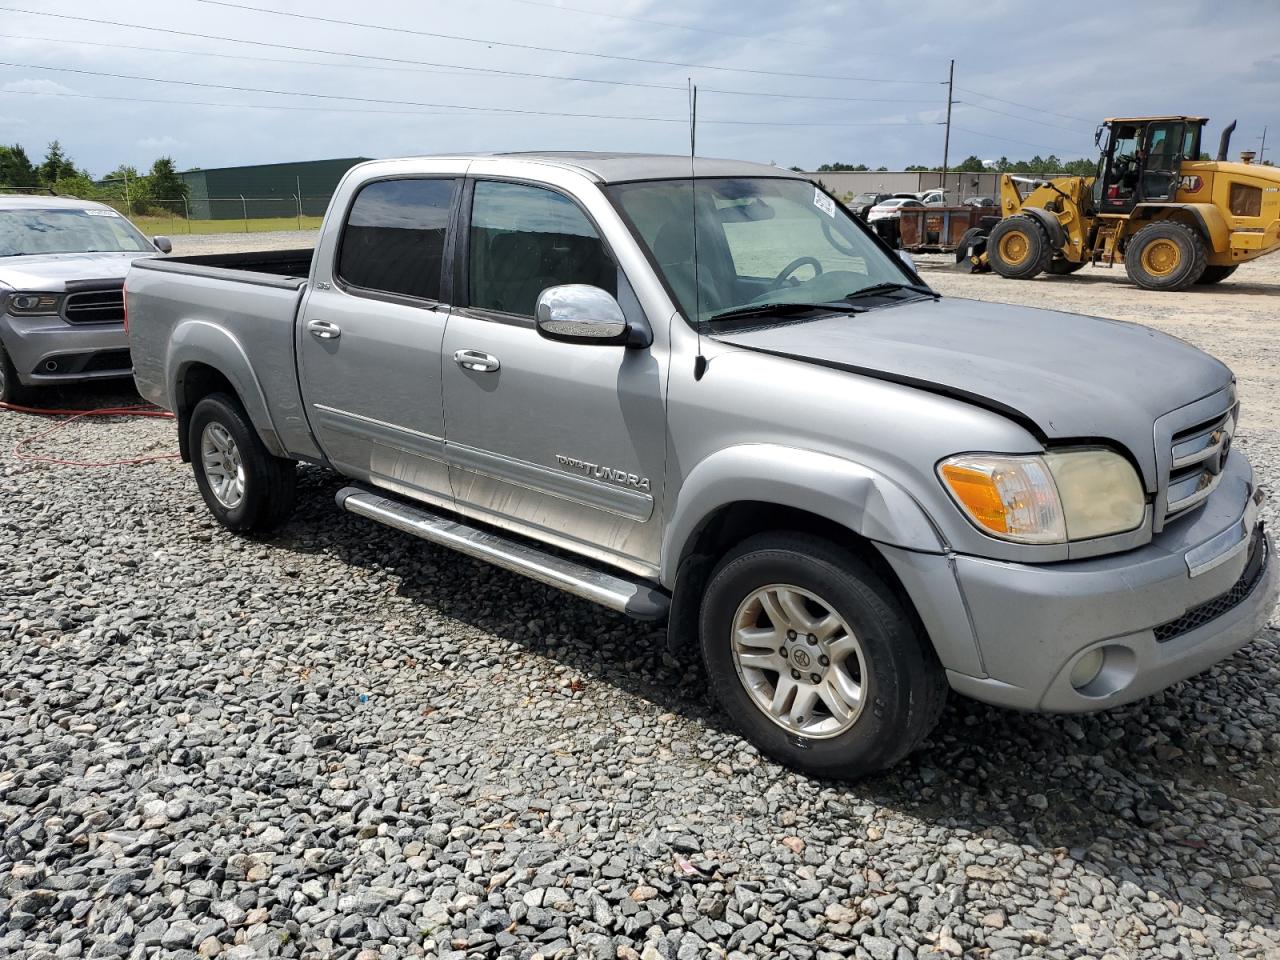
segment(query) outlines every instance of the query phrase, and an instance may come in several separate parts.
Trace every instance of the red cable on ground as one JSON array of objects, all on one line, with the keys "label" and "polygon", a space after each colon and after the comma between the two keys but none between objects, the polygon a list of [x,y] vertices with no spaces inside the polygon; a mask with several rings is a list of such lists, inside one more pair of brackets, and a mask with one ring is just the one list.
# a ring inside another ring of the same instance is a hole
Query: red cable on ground
[{"label": "red cable on ground", "polygon": [[42,416],[59,416],[67,418],[51,428],[17,443],[12,449],[13,454],[18,460],[76,467],[105,467],[125,465],[137,465],[180,458],[180,454],[164,454],[104,461],[81,461],[35,455],[24,452],[28,445],[47,438],[83,418],[97,416],[126,416],[165,419],[173,419],[173,414],[152,405],[139,405],[86,410],[37,408],[0,402],[0,408],[14,412]]}]

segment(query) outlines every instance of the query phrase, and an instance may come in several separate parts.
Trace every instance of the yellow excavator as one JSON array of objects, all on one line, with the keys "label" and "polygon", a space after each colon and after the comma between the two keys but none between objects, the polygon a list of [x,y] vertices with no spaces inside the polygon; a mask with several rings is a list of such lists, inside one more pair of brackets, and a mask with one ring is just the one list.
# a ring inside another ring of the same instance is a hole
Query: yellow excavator
[{"label": "yellow excavator", "polygon": [[1182,290],[1194,284],[1213,284],[1228,278],[1240,264],[1280,249],[1280,168],[1257,164],[1251,151],[1242,152],[1240,162],[1226,161],[1234,121],[1223,130],[1216,160],[1201,160],[1201,135],[1208,118],[1183,116],[1107,118],[1095,133],[1101,156],[1096,176],[1044,179],[1006,174],[1000,179],[1000,220],[968,231],[957,250],[957,262],[973,271],[993,270],[1007,278],[1029,279],[1042,273],[1069,274],[1090,263],[1108,267],[1122,262],[1132,282],[1151,290]]}]

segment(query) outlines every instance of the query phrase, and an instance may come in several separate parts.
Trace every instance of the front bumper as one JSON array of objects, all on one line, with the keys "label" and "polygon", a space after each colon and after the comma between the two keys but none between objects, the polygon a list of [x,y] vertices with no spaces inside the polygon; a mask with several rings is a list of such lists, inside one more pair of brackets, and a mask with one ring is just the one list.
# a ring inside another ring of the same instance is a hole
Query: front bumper
[{"label": "front bumper", "polygon": [[13,364],[21,383],[33,386],[130,376],[132,371],[127,334],[122,323],[70,324],[58,316],[14,317],[0,312],[0,339]]},{"label": "front bumper", "polygon": [[[1138,700],[1204,670],[1235,652],[1266,626],[1280,591],[1280,563],[1258,518],[1262,497],[1255,489],[1247,459],[1236,451],[1229,459],[1218,489],[1195,513],[1172,523],[1148,545],[1125,553],[1085,560],[1039,565],[1011,563],[957,555],[936,559],[950,566],[958,597],[948,598],[935,591],[942,578],[931,577],[931,596],[918,597],[909,579],[903,578],[939,651],[954,690],[1000,706],[1048,712],[1087,712]],[[1070,680],[1073,666],[1097,649],[1105,654],[1098,678],[1077,689]],[[939,604],[967,612],[966,623],[936,614]],[[908,569],[918,577],[921,564],[915,561]],[[905,565],[889,556],[896,570]]]}]

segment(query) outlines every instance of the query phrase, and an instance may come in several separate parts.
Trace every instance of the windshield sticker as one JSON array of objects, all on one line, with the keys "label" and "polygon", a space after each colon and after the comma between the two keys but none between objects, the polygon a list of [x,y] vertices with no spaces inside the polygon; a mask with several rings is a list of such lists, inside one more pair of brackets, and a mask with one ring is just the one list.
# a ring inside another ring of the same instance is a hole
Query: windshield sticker
[{"label": "windshield sticker", "polygon": [[85,215],[99,217],[118,217],[121,215],[113,210],[86,209],[82,211]]},{"label": "windshield sticker", "polygon": [[833,219],[836,214],[836,209],[834,200],[824,194],[817,188],[815,188],[814,199],[814,205]]}]

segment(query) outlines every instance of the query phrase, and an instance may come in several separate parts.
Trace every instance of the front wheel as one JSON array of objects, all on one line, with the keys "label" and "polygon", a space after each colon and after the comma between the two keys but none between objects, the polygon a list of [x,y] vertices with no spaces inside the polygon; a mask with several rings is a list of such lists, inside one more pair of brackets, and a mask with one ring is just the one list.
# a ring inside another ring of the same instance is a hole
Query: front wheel
[{"label": "front wheel", "polygon": [[20,382],[16,369],[4,348],[0,345],[0,403],[19,405],[23,404],[28,398],[29,394],[28,389]]},{"label": "front wheel", "polygon": [[267,532],[283,524],[292,513],[296,492],[296,465],[294,461],[276,457],[266,449],[244,410],[233,397],[223,394],[212,394],[199,401],[191,414],[188,437],[192,463],[198,487],[211,513],[228,529],[239,532]]},{"label": "front wheel", "polygon": [[746,541],[719,562],[705,590],[700,622],[701,648],[713,694],[737,726],[765,755],[812,775],[852,780],[890,766],[915,749],[934,727],[945,703],[946,681],[930,645],[884,581],[856,556],[819,537],[797,534],[763,534]]},{"label": "front wheel", "polygon": [[1054,252],[1047,232],[1041,223],[1029,216],[1018,215],[1001,220],[990,232],[987,244],[988,259],[993,269],[1001,276],[1012,279],[1030,279],[1045,271],[1051,262]]}]

